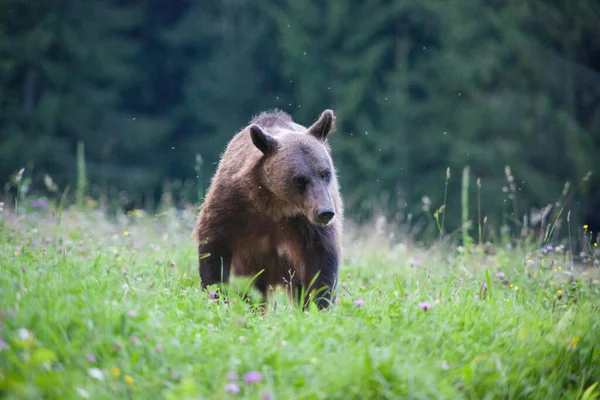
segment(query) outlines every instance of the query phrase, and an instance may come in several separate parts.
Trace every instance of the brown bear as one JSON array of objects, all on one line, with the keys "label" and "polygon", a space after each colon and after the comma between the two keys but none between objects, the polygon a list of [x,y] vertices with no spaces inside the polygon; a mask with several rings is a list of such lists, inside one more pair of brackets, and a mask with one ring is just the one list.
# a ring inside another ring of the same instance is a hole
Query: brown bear
[{"label": "brown bear", "polygon": [[280,110],[270,110],[259,114],[229,142],[222,156],[199,213],[195,229],[199,255],[199,272],[203,289],[210,285],[228,282],[230,274],[255,278],[254,285],[261,293],[265,304],[269,290],[277,285],[284,285],[297,300],[303,292],[305,301],[301,306],[306,307],[311,297],[321,310],[330,304],[337,283],[341,249],[341,238],[343,219],[343,206],[330,148],[327,139],[335,124],[333,111],[325,110],[317,121],[308,128],[295,123],[288,114]]}]

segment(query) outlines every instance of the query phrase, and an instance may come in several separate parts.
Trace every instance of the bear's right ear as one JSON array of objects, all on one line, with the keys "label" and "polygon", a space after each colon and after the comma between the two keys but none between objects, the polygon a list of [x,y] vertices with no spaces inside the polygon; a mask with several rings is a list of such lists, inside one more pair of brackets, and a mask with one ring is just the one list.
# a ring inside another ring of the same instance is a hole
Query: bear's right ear
[{"label": "bear's right ear", "polygon": [[266,132],[256,124],[252,124],[250,127],[251,138],[253,143],[263,154],[267,156],[275,152],[278,146],[277,140],[272,136]]}]

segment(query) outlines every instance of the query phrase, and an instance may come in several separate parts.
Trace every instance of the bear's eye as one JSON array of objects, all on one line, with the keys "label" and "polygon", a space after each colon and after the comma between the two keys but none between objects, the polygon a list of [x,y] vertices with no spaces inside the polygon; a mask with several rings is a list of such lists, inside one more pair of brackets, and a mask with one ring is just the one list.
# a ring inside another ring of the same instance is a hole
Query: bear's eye
[{"label": "bear's eye", "polygon": [[299,176],[294,178],[294,182],[297,187],[302,190],[307,186],[309,182],[307,178],[303,176]]},{"label": "bear's eye", "polygon": [[331,176],[331,175],[330,171],[329,171],[325,170],[327,171],[322,171],[320,175],[321,175],[322,178],[328,181],[329,181],[329,180]]}]

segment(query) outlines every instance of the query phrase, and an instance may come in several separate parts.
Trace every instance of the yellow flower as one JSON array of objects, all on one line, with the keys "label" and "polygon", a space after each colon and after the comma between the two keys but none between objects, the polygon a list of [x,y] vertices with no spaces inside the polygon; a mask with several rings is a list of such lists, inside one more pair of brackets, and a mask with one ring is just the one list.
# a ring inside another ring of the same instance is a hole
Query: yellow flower
[{"label": "yellow flower", "polygon": [[115,254],[118,254],[118,250],[114,249],[116,250],[113,250],[114,255]]},{"label": "yellow flower", "polygon": [[15,251],[14,254],[16,256],[18,256],[20,253],[17,251]]},{"label": "yellow flower", "polygon": [[515,286],[514,290],[517,291],[519,290],[519,287],[517,286]]},{"label": "yellow flower", "polygon": [[118,256],[117,261],[122,261],[122,259],[123,258],[119,257]]},{"label": "yellow flower", "polygon": [[557,269],[553,269],[553,272],[557,272]]},{"label": "yellow flower", "polygon": [[112,367],[111,370],[112,375],[116,377],[120,376],[121,372],[119,368],[115,367]]},{"label": "yellow flower", "polygon": [[123,234],[124,236],[128,236],[129,234],[129,232],[128,231],[124,231]]},{"label": "yellow flower", "polygon": [[583,228],[587,230],[588,229],[588,225],[586,224],[582,226],[584,227]]},{"label": "yellow flower", "polygon": [[558,295],[562,295],[563,291],[559,289],[557,292]]},{"label": "yellow flower", "polygon": [[598,245],[598,244],[596,241],[594,244],[594,247],[597,247]]},{"label": "yellow flower", "polygon": [[545,298],[544,297],[544,301],[547,301],[549,299]]},{"label": "yellow flower", "polygon": [[132,385],[134,382],[134,378],[130,375],[125,375],[124,379],[127,384]]},{"label": "yellow flower", "polygon": [[553,299],[555,299],[556,301],[557,297],[556,294],[555,296],[554,294]]},{"label": "yellow flower", "polygon": [[562,269],[562,267],[559,266],[558,269],[560,272]]},{"label": "yellow flower", "polygon": [[509,286],[512,288],[513,286],[512,282]]},{"label": "yellow flower", "polygon": [[570,343],[571,347],[576,347],[578,344],[580,340],[580,338],[577,334],[576,336],[572,338]]}]

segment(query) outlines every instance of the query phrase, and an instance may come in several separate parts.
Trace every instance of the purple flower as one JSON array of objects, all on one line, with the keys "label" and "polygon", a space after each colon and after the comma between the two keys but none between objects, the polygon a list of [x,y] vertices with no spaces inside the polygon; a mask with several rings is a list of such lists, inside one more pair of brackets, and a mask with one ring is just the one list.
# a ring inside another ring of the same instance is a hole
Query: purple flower
[{"label": "purple flower", "polygon": [[360,299],[358,300],[356,300],[354,304],[356,307],[360,307],[365,304],[364,300]]},{"label": "purple flower", "polygon": [[227,374],[227,379],[230,381],[236,381],[238,378],[238,376],[236,372],[234,371],[232,371]]},{"label": "purple flower", "polygon": [[131,319],[132,318],[136,317],[136,312],[134,310],[130,310],[128,313],[128,315]]},{"label": "purple flower", "polygon": [[512,247],[513,247],[511,243],[507,243],[509,244],[506,244],[506,248],[508,249],[512,249]]},{"label": "purple flower", "polygon": [[256,371],[251,371],[244,374],[243,378],[246,383],[251,384],[260,382],[262,380],[262,376],[260,372]]},{"label": "purple flower", "polygon": [[46,198],[42,197],[42,198],[35,200],[30,201],[29,205],[33,208],[40,208],[46,210],[48,206],[48,203]]},{"label": "purple flower", "polygon": [[212,292],[209,292],[209,297],[212,299],[216,299],[216,293],[214,291],[210,291]]},{"label": "purple flower", "polygon": [[95,355],[91,353],[88,353],[86,356],[87,360],[92,363],[95,363],[96,361]]},{"label": "purple flower", "polygon": [[543,248],[543,252],[546,253],[547,253],[553,250],[553,246],[551,245],[547,245],[547,246]]},{"label": "purple flower", "polygon": [[430,307],[431,309],[431,304],[428,302],[420,302],[419,305],[419,307],[423,309],[425,311],[427,311]]},{"label": "purple flower", "polygon": [[489,290],[488,289],[487,283],[484,282],[482,286],[482,289],[485,291]]},{"label": "purple flower", "polygon": [[496,275],[496,277],[502,278],[506,275],[504,273],[500,271],[501,272],[497,272]]},{"label": "purple flower", "polygon": [[335,305],[336,304],[339,303],[340,299],[340,298],[336,296],[334,300]]},{"label": "purple flower", "polygon": [[262,399],[265,400],[274,400],[274,395],[267,391],[263,391],[262,394]]},{"label": "purple flower", "polygon": [[8,348],[8,346],[2,337],[0,335],[0,351],[1,351]]},{"label": "purple flower", "polygon": [[162,352],[163,350],[163,345],[161,344],[157,344],[156,347],[156,351],[158,352]]},{"label": "purple flower", "polygon": [[140,340],[135,336],[131,336],[130,338],[130,342],[135,345],[140,343]]},{"label": "purple flower", "polygon": [[234,393],[238,393],[240,392],[240,388],[237,384],[233,383],[228,383],[227,385],[226,383],[226,388],[227,392]]}]

